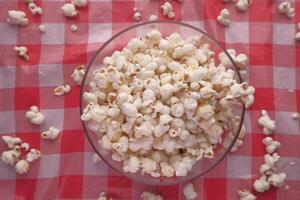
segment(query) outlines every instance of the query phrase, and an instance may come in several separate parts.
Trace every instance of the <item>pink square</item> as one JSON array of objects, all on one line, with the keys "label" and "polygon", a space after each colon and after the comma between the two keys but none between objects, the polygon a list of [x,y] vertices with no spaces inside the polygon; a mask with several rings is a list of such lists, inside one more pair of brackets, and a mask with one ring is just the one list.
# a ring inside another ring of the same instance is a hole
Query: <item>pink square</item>
[{"label": "pink square", "polygon": [[59,190],[59,179],[57,178],[45,178],[41,179],[37,179],[37,183],[36,185],[34,199],[47,199],[47,198],[51,199],[55,199],[57,198],[57,194]]},{"label": "pink square", "polygon": [[277,193],[277,199],[283,199],[294,200],[298,200],[300,192],[299,192],[298,188],[300,188],[300,181],[298,180],[288,180],[288,185],[289,185],[291,189],[287,191],[285,190],[278,190]]},{"label": "pink square", "polygon": [[[16,180],[1,180],[0,183],[0,190],[1,198],[7,200],[15,200],[15,190]],[[6,166],[4,167],[11,168],[7,166]],[[13,171],[12,168],[11,171]],[[1,172],[3,172],[2,170]]]},{"label": "pink square", "polygon": [[97,51],[98,51],[102,44],[100,43],[91,43],[87,45],[87,60],[90,61],[91,61],[94,56],[95,56]]},{"label": "pink square", "polygon": [[17,8],[18,6],[18,2],[16,1],[11,1],[8,3],[3,3],[2,1],[2,5],[0,7],[0,21],[2,22],[6,22],[7,16],[7,11],[9,10],[13,10]]},{"label": "pink square", "polygon": [[[64,95],[64,107],[67,108],[77,108],[79,111],[80,99],[80,86],[76,85],[71,87],[73,91],[68,94]],[[79,119],[79,114],[78,117]]]},{"label": "pink square", "polygon": [[[111,2],[99,1],[91,1],[90,0],[88,9],[89,9],[88,13],[89,17],[89,23],[96,22],[110,23],[112,18],[112,4]],[[99,12],[99,8],[101,8],[101,12]]]},{"label": "pink square", "polygon": [[[300,56],[296,56],[296,67],[299,68],[300,68]],[[300,55],[300,45],[297,45],[296,48],[295,54],[298,55]]]},{"label": "pink square", "polygon": [[[237,191],[247,188],[250,192],[254,192],[251,190],[253,190],[251,186],[252,184],[252,180],[250,179],[227,179],[227,199],[236,199],[233,197],[237,197],[238,196]],[[251,168],[251,165],[250,166]]]},{"label": "pink square", "polygon": [[133,22],[132,16],[133,14],[133,10],[134,6],[135,6],[133,1],[123,0],[125,1],[113,1],[112,4],[112,14],[111,12],[112,18],[112,22],[116,23],[125,22]]},{"label": "pink square", "polygon": [[83,173],[83,157],[82,153],[71,153],[61,152],[60,159],[60,168],[59,175],[63,176],[68,175],[82,175]]},{"label": "pink square", "polygon": [[178,197],[180,192],[179,187],[179,185],[172,185],[168,186],[157,186],[156,189],[156,193],[160,194],[162,196],[166,199],[179,199]]},{"label": "pink square", "polygon": [[[15,88],[15,99],[18,101],[15,101],[15,109],[18,110],[25,110],[29,109],[32,105],[39,105],[39,88],[37,87],[29,87],[23,88],[19,87],[21,88]],[[25,116],[25,113],[24,114]]]},{"label": "pink square", "polygon": [[295,53],[295,46],[283,45],[273,45],[273,65],[277,66],[294,67],[296,62],[296,60],[299,54]]},{"label": "pink square", "polygon": [[3,87],[3,89],[8,88],[14,88],[15,86],[15,74],[16,68],[11,66],[8,66],[4,67],[0,67],[0,86],[1,90]]},{"label": "pink square", "polygon": [[82,128],[82,123],[80,117],[80,112],[79,107],[75,107],[77,108],[65,108],[64,113],[64,129],[67,130],[81,130]]},{"label": "pink square", "polygon": [[17,30],[14,28],[8,23],[4,23],[0,22],[0,26],[1,34],[0,42],[1,46],[3,44],[10,44],[15,45],[17,40]]},{"label": "pink square", "polygon": [[55,96],[53,93],[53,91],[55,87],[41,87],[40,90],[40,108],[43,109],[48,109],[63,108],[64,104],[64,98],[62,97]]},{"label": "pink square", "polygon": [[38,178],[42,179],[43,178],[54,178],[59,176],[60,157],[60,155],[58,154],[48,155],[44,155],[44,153],[43,151],[43,155],[40,159],[40,165]]},{"label": "pink square", "polygon": [[[272,23],[264,22],[251,22],[250,20],[249,25],[249,41],[252,43],[267,43],[271,44],[272,42]],[[260,31],[257,31],[258,30]]]},{"label": "pink square", "polygon": [[[300,158],[298,157],[289,157],[281,156],[279,162],[278,160],[278,164],[277,168],[280,169],[286,173],[288,178],[288,180],[296,180],[300,181],[300,173],[298,173],[300,170]],[[292,167],[290,164],[292,161],[294,164]]]},{"label": "pink square", "polygon": [[63,115],[64,117],[64,109],[62,108],[50,109],[46,108],[40,108],[40,112],[42,112],[45,118],[45,122],[40,126],[42,131],[47,130],[48,130],[49,126],[52,126],[60,130],[63,130],[64,120]]},{"label": "pink square", "polygon": [[[70,30],[70,26],[74,23],[70,22],[65,24],[65,43],[68,44],[86,44],[88,41],[88,36],[87,31],[89,28],[89,27],[88,23],[76,23],[76,25],[78,28],[79,29],[75,32],[73,32]],[[101,35],[98,35],[98,37],[101,37]]]},{"label": "pink square", "polygon": [[204,185],[203,190],[205,191],[204,194],[204,199],[207,200],[215,199],[216,200],[226,199],[226,197],[227,179],[221,178],[211,178],[209,179],[205,178],[204,181]]},{"label": "pink square", "polygon": [[[85,136],[84,135],[83,131],[79,131],[75,130],[69,131],[63,130],[61,133],[61,153],[64,154],[68,155],[71,153],[78,152],[82,152],[84,149],[84,145],[82,141],[83,141]],[[82,160],[82,162],[79,162],[83,164],[83,160],[84,162],[83,155],[78,155],[76,158]],[[69,160],[69,157],[64,158]],[[75,159],[75,157],[73,158]]]},{"label": "pink square", "polygon": [[[251,4],[249,11],[248,9],[249,15],[249,20],[252,21],[259,21],[257,22],[266,21],[272,21],[272,1],[266,0],[261,0],[257,2]],[[257,14],[260,13],[259,15]]]},{"label": "pink square", "polygon": [[64,44],[65,40],[65,24],[63,23],[44,23],[46,29],[45,33],[41,34],[41,43],[44,44]]},{"label": "pink square", "polygon": [[61,8],[64,4],[66,2],[58,1],[43,1],[42,6],[43,9],[42,22],[52,22],[57,23],[61,22],[62,23],[66,21],[67,20],[64,16],[61,10]]},{"label": "pink square", "polygon": [[249,63],[253,65],[272,65],[273,61],[272,50],[272,46],[273,45],[264,43],[265,44],[249,44],[250,46],[250,53],[249,55],[250,59]]},{"label": "pink square", "polygon": [[[39,73],[39,80],[40,86],[44,87],[45,86],[49,86],[56,87],[64,83],[63,76],[63,69],[62,65],[54,64],[49,64],[45,65],[41,64],[39,67],[38,71]],[[53,92],[52,93],[53,95]]]},{"label": "pink square", "polygon": [[249,20],[249,12],[245,11],[247,12],[241,12],[237,11],[237,9],[235,3],[231,3],[231,2],[229,3],[224,3],[224,8],[226,7],[230,12],[230,18],[232,22],[248,22]]},{"label": "pink square", "polygon": [[61,64],[63,61],[64,49],[64,45],[43,45],[41,49],[40,62],[42,64],[57,64],[57,63]]},{"label": "pink square", "polygon": [[275,116],[276,126],[277,124],[276,133],[277,133],[289,135],[300,135],[300,126],[299,121],[291,119],[292,114],[296,111],[295,110],[291,112],[277,111]]},{"label": "pink square", "polygon": [[249,43],[249,23],[247,22],[232,22],[229,29],[225,29],[225,34],[226,42],[231,43]]},{"label": "pink square", "polygon": [[15,112],[11,111],[1,111],[0,114],[0,124],[1,124],[0,128],[0,132],[1,134],[8,133],[14,133],[15,131]]},{"label": "pink square", "polygon": [[277,111],[288,111],[293,112],[297,110],[296,99],[294,94],[292,94],[286,90],[279,89],[275,89],[274,92],[275,107]]},{"label": "pink square", "polygon": [[[204,30],[206,30],[208,34],[218,41],[220,42],[224,42],[225,40],[225,29],[226,27],[221,26],[215,21],[217,20],[205,20],[204,23],[205,23],[205,27]],[[212,1],[208,1],[206,2],[210,2]]]},{"label": "pink square", "polygon": [[295,68],[295,72],[296,86],[295,85],[296,89],[300,90],[300,68]]},{"label": "pink square", "polygon": [[237,156],[251,156],[252,154],[251,148],[252,144],[252,134],[246,134],[246,135],[243,140],[243,145],[239,147],[237,151],[233,152],[230,152],[230,155]]},{"label": "pink square", "polygon": [[[161,12],[160,7],[163,3],[164,2],[154,1],[135,1],[135,3],[134,7],[138,8],[138,10],[141,14],[142,12],[142,20],[140,21],[148,21],[150,15],[153,14],[157,15],[157,16],[161,15],[161,18],[161,19],[166,18],[160,14],[162,13]],[[173,9],[177,16],[178,13],[176,12],[178,9],[177,9],[178,7],[174,0],[174,3],[172,2]],[[180,11],[181,10],[177,11],[180,12]],[[175,8],[176,10],[175,12]],[[133,15],[133,12],[132,13]]]},{"label": "pink square", "polygon": [[247,179],[251,178],[251,157],[245,156],[228,156],[227,159],[227,174],[228,178],[243,179]]},{"label": "pink square", "polygon": [[[40,44],[41,38],[41,34],[38,28],[39,24],[40,23],[30,23],[30,26],[26,26],[26,28],[19,30],[18,29],[17,42],[19,44]],[[32,15],[31,12],[30,15]],[[30,52],[30,49],[29,50]]]},{"label": "pink square", "polygon": [[213,170],[212,170],[203,177],[207,178],[225,178],[227,174],[227,159],[222,160]]},{"label": "pink square", "polygon": [[274,67],[274,84],[275,88],[284,89],[295,89],[296,87],[296,86],[295,68],[283,67]]},{"label": "pink square", "polygon": [[255,95],[254,93],[255,98],[255,102],[254,103],[250,108],[250,110],[260,110],[264,109],[269,110],[273,110],[275,109],[274,100],[275,99],[274,94],[274,89],[270,88],[256,88]]},{"label": "pink square", "polygon": [[203,1],[204,7],[204,18],[207,20],[212,20],[216,21],[215,20],[220,13],[220,12],[224,7],[224,6],[221,1]]},{"label": "pink square", "polygon": [[[274,81],[273,80],[273,68],[269,66],[262,66],[264,65],[259,66],[255,65],[256,66],[249,66],[248,70],[249,84],[253,85],[256,88],[272,88],[273,86]],[[267,78],[266,76],[267,74]]]},{"label": "pink square", "polygon": [[[85,152],[84,155],[84,175],[92,175],[97,176],[101,175],[102,176],[106,176],[107,174],[107,169],[108,167],[104,161],[102,161],[99,163],[95,163],[93,160],[93,154],[95,153],[89,153]],[[91,145],[89,144],[88,144],[89,146]]]},{"label": "pink square", "polygon": [[[112,25],[109,23],[89,23],[88,26],[88,42],[91,43],[103,43],[107,41],[107,40],[111,38],[112,34]],[[86,31],[85,34],[86,36]]]},{"label": "pink square", "polygon": [[273,23],[273,42],[274,44],[285,45],[294,45],[295,41],[295,38],[290,36],[295,34],[295,26],[294,24],[280,23]]},{"label": "pink square", "polygon": [[293,135],[281,134],[277,134],[275,138],[275,140],[280,141],[281,143],[281,147],[278,152],[278,154],[282,156],[295,157],[299,158],[300,156],[300,150],[299,146],[300,140],[300,135]]},{"label": "pink square", "polygon": [[0,62],[0,66],[15,66],[17,58],[18,60],[17,54],[14,50],[15,45],[1,45]]},{"label": "pink square", "polygon": [[100,193],[106,191],[106,181],[107,181],[105,176],[93,176],[85,175],[83,178],[83,194],[82,198],[85,199],[94,199],[99,196]]},{"label": "pink square", "polygon": [[14,110],[15,102],[15,93],[14,89],[0,89],[0,111],[3,111]]},{"label": "pink square", "polygon": [[23,65],[16,68],[16,75],[15,73],[16,81],[16,87],[38,87],[39,83],[38,71],[38,66]]},{"label": "pink square", "polygon": [[[53,140],[46,140],[42,139],[40,143],[40,149],[42,153],[43,151],[43,155],[48,156],[48,155],[51,156],[54,154],[55,155],[59,155],[60,153],[60,149],[61,143],[60,139],[61,135],[60,135],[59,135],[57,139]],[[62,133],[62,131],[60,128],[60,134]],[[45,131],[45,129],[42,130]],[[43,166],[42,164],[41,166]]]},{"label": "pink square", "polygon": [[83,181],[83,176],[81,175],[70,175],[66,176],[61,176],[59,180],[59,187],[57,195],[58,199],[82,199]]},{"label": "pink square", "polygon": [[14,131],[19,132],[34,132],[39,135],[40,131],[40,127],[32,124],[26,117],[25,119],[25,114],[27,110],[26,108],[26,110],[16,111],[15,112],[15,120],[17,123],[15,124],[16,130]]},{"label": "pink square", "polygon": [[65,45],[64,54],[64,64],[72,64],[85,63],[87,62],[86,49],[87,46],[84,44],[67,44],[69,45]]}]

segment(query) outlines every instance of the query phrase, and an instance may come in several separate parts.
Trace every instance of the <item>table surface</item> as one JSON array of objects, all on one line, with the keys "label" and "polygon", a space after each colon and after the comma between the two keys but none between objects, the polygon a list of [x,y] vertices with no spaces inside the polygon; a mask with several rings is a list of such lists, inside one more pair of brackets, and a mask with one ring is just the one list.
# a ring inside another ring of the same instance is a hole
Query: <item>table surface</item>
[{"label": "table surface", "polygon": [[[164,1],[144,0],[89,0],[88,7],[79,9],[79,16],[75,19],[67,19],[62,16],[60,8],[65,1],[59,0],[40,0],[35,2],[45,10],[43,16],[32,16],[22,0],[1,0],[0,17],[0,135],[17,136],[42,152],[41,159],[33,163],[29,173],[24,175],[16,174],[13,168],[0,163],[0,199],[95,199],[103,190],[114,199],[139,199],[141,192],[145,190],[159,193],[166,199],[184,199],[182,192],[183,185],[165,186],[149,186],[134,182],[117,174],[103,163],[94,164],[92,160],[93,151],[84,135],[79,116],[79,93],[80,87],[74,84],[70,75],[77,64],[87,64],[98,48],[108,39],[119,31],[133,24],[132,9],[136,6],[141,12],[145,22],[151,14],[157,14],[160,19],[164,19],[159,8]],[[224,4],[219,0],[183,0],[183,4],[171,0],[176,16],[176,20],[188,23],[205,30],[228,48],[234,48],[239,52],[249,54],[248,79],[249,83],[256,87],[255,104],[247,111],[245,121],[247,132],[243,146],[236,152],[231,154],[214,170],[203,177],[194,180],[199,199],[212,200],[238,199],[237,191],[244,188],[250,189],[254,180],[258,177],[259,167],[262,163],[265,150],[261,141],[263,137],[262,130],[256,123],[262,109],[266,109],[277,122],[278,127],[273,136],[283,144],[279,152],[281,159],[278,168],[288,174],[289,191],[274,188],[263,194],[257,194],[260,199],[272,200],[276,199],[295,200],[300,197],[300,141],[299,120],[291,120],[291,114],[300,110],[300,43],[296,44],[294,38],[300,18],[300,0],[295,0],[296,14],[295,18],[289,19],[276,11],[279,1],[263,0],[255,0],[248,11],[244,13],[238,12],[232,3]],[[26,12],[31,24],[26,27],[14,27],[6,23],[7,10],[22,10]],[[30,124],[24,116],[30,105],[38,105],[47,119],[41,127]],[[40,132],[46,130],[50,125],[61,129],[61,136],[55,141],[46,141],[40,138]],[[219,12],[224,6],[230,10],[232,24],[227,28],[222,27],[215,21]],[[71,84],[72,89],[71,93],[62,97],[53,96],[53,88],[63,83]],[[29,50],[30,62],[25,62],[17,56],[13,49],[15,45],[26,45]],[[46,25],[46,32],[42,35],[38,30],[38,26],[42,23]],[[76,24],[79,28],[74,34],[70,30],[70,24]],[[1,142],[0,151],[6,150],[5,145]],[[290,161],[295,162],[294,166],[289,165]],[[295,89],[290,93],[288,89]]]}]

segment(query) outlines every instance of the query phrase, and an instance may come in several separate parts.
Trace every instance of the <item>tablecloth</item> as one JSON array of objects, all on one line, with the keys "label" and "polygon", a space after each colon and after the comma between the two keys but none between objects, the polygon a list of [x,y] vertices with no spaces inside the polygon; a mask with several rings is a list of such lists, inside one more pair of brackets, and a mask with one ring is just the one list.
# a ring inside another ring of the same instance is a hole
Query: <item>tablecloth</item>
[{"label": "tablecloth", "polygon": [[[87,64],[99,47],[115,33],[133,24],[132,16],[134,7],[138,8],[142,14],[142,21],[147,21],[150,14],[157,14],[160,19],[165,19],[159,8],[164,1],[154,0],[89,0],[88,7],[79,9],[79,16],[74,19],[66,19],[61,12],[61,6],[68,1],[56,0],[36,0],[37,5],[42,7],[45,13],[41,16],[33,16],[28,10],[22,0],[0,0],[0,135],[17,136],[42,152],[42,157],[31,165],[30,172],[24,175],[16,174],[13,168],[0,162],[0,200],[21,199],[96,199],[101,191],[114,199],[139,199],[142,191],[146,190],[161,194],[166,200],[184,199],[182,191],[184,184],[169,186],[150,186],[135,182],[121,176],[108,167],[105,163],[95,164],[92,160],[93,152],[83,132],[79,116],[79,87],[72,80],[70,75],[77,64]],[[289,191],[274,188],[262,194],[255,193],[259,199],[270,200],[282,199],[289,200],[300,200],[300,141],[299,120],[291,120],[291,114],[300,110],[300,43],[296,44],[294,37],[297,30],[297,22],[300,22],[300,0],[292,1],[296,9],[296,16],[291,19],[277,13],[277,6],[282,1],[254,0],[249,10],[243,13],[237,11],[233,3],[224,4],[221,0],[185,0],[181,3],[171,0],[176,15],[175,20],[185,22],[204,29],[227,48],[234,48],[240,53],[249,54],[248,78],[249,83],[256,87],[255,104],[247,111],[245,121],[247,132],[243,146],[236,152],[229,155],[221,164],[208,174],[193,181],[198,195],[197,199],[210,200],[230,200],[238,199],[237,191],[244,188],[252,189],[252,183],[259,175],[259,167],[263,162],[264,150],[262,129],[256,123],[262,109],[266,109],[277,122],[277,128],[273,136],[283,144],[279,152],[281,159],[278,168],[288,174],[287,182],[290,187]],[[6,23],[7,11],[12,9],[25,11],[30,21],[29,27],[15,27]],[[45,123],[41,126],[33,126],[25,117],[25,113],[31,105],[38,105],[45,117]],[[61,130],[61,136],[54,141],[40,139],[40,132],[46,130],[51,125]],[[216,18],[223,7],[230,9],[231,27],[225,28],[217,23]],[[53,88],[64,83],[70,84],[72,88],[71,93],[61,97],[53,96]],[[26,45],[29,50],[30,61],[26,62],[19,58],[13,48],[17,45]],[[38,26],[42,23],[46,25],[46,32],[42,34],[38,30]],[[70,24],[76,24],[78,28],[77,32],[70,32]],[[1,141],[0,148],[1,152],[7,148]],[[288,92],[291,88],[295,92]],[[294,166],[289,165],[294,162]]]}]

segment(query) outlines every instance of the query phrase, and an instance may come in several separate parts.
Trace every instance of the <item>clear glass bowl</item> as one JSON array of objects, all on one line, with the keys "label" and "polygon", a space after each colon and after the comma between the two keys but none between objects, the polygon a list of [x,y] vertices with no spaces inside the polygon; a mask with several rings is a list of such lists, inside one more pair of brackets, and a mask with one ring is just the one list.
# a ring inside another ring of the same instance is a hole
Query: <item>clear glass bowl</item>
[{"label": "clear glass bowl", "polygon": [[[82,94],[89,90],[89,83],[92,79],[93,71],[103,65],[102,61],[104,57],[111,56],[114,51],[119,50],[126,46],[127,43],[131,38],[136,37],[145,36],[150,30],[155,29],[161,32],[164,38],[165,37],[175,32],[181,33],[184,39],[191,36],[202,36],[203,42],[209,43],[212,49],[215,53],[215,60],[217,65],[218,63],[217,55],[223,51],[232,63],[232,68],[236,73],[236,80],[241,83],[241,77],[232,59],[225,49],[214,39],[204,31],[191,25],[173,21],[156,21],[154,22],[146,22],[131,26],[119,32],[102,45],[88,65],[85,77],[82,84],[80,96],[80,111],[81,115],[86,104],[82,99]],[[225,156],[229,153],[239,134],[244,120],[245,107],[241,105],[241,106],[235,109],[235,115],[240,117],[239,125],[234,134],[231,144],[228,149],[221,148],[220,144],[214,150],[216,156],[212,159],[204,158],[196,163],[186,177],[163,177],[155,178],[146,174],[142,175],[140,171],[134,174],[123,172],[123,162],[117,162],[111,159],[111,152],[108,152],[99,146],[96,134],[88,128],[86,122],[82,122],[85,133],[91,145],[97,154],[103,159],[105,163],[118,172],[123,175],[136,181],[139,181],[147,184],[160,185],[171,185],[190,180],[205,174],[211,170],[223,160]]]}]

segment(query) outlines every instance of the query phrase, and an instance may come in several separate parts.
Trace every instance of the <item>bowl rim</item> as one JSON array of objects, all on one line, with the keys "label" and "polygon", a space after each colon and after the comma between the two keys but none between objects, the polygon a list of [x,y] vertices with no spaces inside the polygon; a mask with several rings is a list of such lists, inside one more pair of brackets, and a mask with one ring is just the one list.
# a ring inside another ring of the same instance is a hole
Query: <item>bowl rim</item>
[{"label": "bowl rim", "polygon": [[[80,86],[80,117],[83,113],[83,98],[82,98],[84,91],[84,86],[86,79],[88,73],[94,61],[104,48],[116,38],[120,35],[132,29],[143,26],[153,24],[173,24],[187,27],[199,32],[207,37],[215,43],[227,56],[230,60],[233,65],[235,71],[237,75],[239,83],[242,83],[243,81],[236,65],[230,54],[228,52],[220,43],[206,32],[201,29],[189,24],[183,22],[175,21],[158,20],[156,21],[151,21],[143,22],[136,24],[130,26],[118,32],[102,44],[102,45],[96,52],[92,58],[89,62],[87,66],[86,71]],[[145,184],[152,185],[173,185],[178,184],[184,182],[191,181],[206,174],[216,167],[228,154],[234,145],[239,136],[244,120],[246,107],[243,103],[242,112],[240,118],[240,122],[235,135],[229,147],[225,151],[223,155],[212,165],[207,169],[196,175],[189,177],[182,177],[182,180],[171,182],[163,182],[159,181],[159,183],[148,182],[143,179],[139,179],[129,174],[124,172],[120,169],[110,164],[101,154],[97,149],[88,133],[88,129],[84,121],[80,119],[83,127],[84,132],[89,142],[93,149],[102,159],[106,164],[117,172],[121,175],[134,181],[141,182]]]}]

